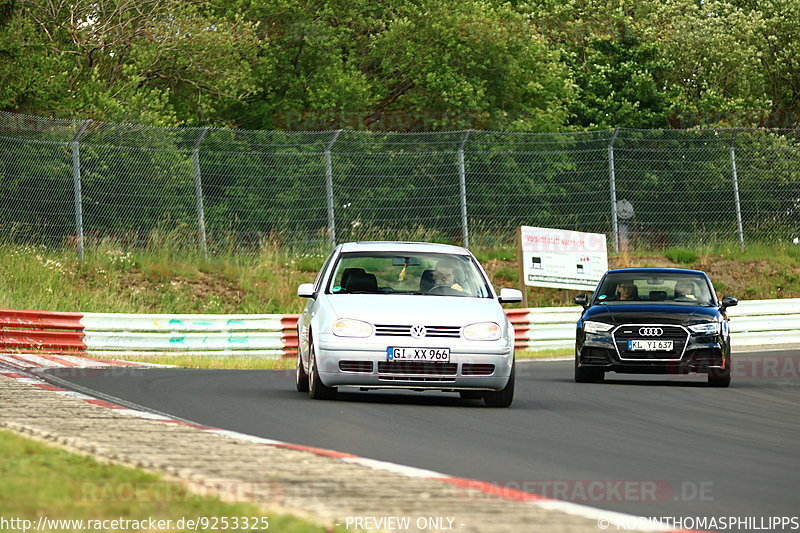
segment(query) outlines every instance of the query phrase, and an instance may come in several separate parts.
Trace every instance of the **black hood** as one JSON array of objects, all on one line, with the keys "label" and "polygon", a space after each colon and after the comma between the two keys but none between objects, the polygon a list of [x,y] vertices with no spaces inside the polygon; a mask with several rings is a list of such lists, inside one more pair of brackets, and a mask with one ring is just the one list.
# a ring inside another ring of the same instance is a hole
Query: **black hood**
[{"label": "black hood", "polygon": [[682,325],[689,325],[717,321],[721,311],[715,307],[686,304],[626,303],[603,303],[590,306],[583,314],[583,319],[617,325],[627,323],[645,324],[650,323]]}]

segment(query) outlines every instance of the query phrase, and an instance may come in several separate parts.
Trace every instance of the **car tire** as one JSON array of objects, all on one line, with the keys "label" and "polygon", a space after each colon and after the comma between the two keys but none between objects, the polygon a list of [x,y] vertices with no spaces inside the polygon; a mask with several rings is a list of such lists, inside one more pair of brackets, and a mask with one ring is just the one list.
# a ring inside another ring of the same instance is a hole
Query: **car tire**
[{"label": "car tire", "polygon": [[460,394],[461,399],[470,400],[475,400],[482,399],[485,393],[483,391],[466,390],[462,391],[459,391],[459,396]]},{"label": "car tire", "polygon": [[731,380],[731,373],[729,365],[726,369],[718,369],[710,368],[708,371],[707,378],[709,386],[713,387],[726,388],[730,386]]},{"label": "car tire", "polygon": [[595,368],[580,367],[578,364],[578,359],[576,355],[575,361],[574,374],[574,381],[577,383],[599,383],[604,381],[605,375],[605,371],[601,369]]},{"label": "car tire", "polygon": [[309,361],[309,369],[308,376],[309,386],[308,390],[309,396],[313,399],[326,400],[330,400],[334,398],[337,391],[335,387],[330,387],[323,384],[319,376],[316,359],[313,346],[313,342],[309,339],[309,353],[308,357]]},{"label": "car tire", "polygon": [[513,366],[507,382],[504,388],[498,391],[493,391],[484,393],[483,397],[485,405],[489,407],[505,408],[510,406],[513,402],[515,383],[515,373],[514,366]]},{"label": "car tire", "polygon": [[301,354],[299,346],[298,347],[297,356],[296,379],[296,390],[299,392],[309,392],[309,377],[305,370],[303,366]]}]

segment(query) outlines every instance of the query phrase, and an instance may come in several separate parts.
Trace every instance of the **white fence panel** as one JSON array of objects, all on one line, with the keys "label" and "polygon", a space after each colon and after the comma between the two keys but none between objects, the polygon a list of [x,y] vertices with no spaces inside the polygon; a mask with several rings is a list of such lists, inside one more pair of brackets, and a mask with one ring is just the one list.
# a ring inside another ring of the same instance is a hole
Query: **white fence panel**
[{"label": "white fence panel", "polygon": [[279,349],[283,347],[281,332],[260,332],[246,331],[229,333],[225,332],[184,332],[176,331],[166,333],[95,332],[87,333],[84,341],[88,349],[127,350],[158,350],[176,351],[196,349],[219,350],[273,349]]},{"label": "white fence panel", "polygon": [[148,315],[132,314],[119,314],[85,313],[82,321],[85,331],[228,331],[281,331],[283,315],[278,314],[260,315],[214,315],[192,314],[177,315],[159,314]]},{"label": "white fence panel", "polygon": [[776,315],[800,313],[800,298],[792,299],[753,300],[741,301],[739,305],[728,309],[728,314],[731,318],[742,316],[753,316]]},{"label": "white fence panel", "polygon": [[[728,309],[730,319],[732,346],[749,346],[787,344],[800,344],[800,298],[794,299],[760,300],[742,301],[739,305]],[[517,346],[533,350],[556,348],[572,348],[575,342],[575,324],[581,315],[581,308],[577,306],[529,308],[527,316],[528,324],[517,324],[522,328],[528,327],[523,339],[518,339]]]},{"label": "white fence panel", "polygon": [[[287,315],[270,314],[260,315],[218,315],[186,314],[180,315],[158,314],[151,315],[86,313],[82,321],[85,327],[85,343],[93,354],[141,351],[157,353],[264,355],[280,355],[286,349],[285,328],[289,328]],[[744,301],[728,310],[734,347],[785,344],[800,344],[800,298],[792,299]],[[551,348],[573,348],[575,340],[575,324],[582,312],[579,306],[544,307],[515,310],[518,332],[517,347],[535,350]]]}]

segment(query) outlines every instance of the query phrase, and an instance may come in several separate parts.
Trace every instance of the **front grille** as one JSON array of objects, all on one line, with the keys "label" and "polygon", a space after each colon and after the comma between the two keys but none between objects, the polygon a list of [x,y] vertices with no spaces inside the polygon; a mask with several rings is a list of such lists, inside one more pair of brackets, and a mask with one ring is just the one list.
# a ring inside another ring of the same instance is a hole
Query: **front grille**
[{"label": "front grille", "polygon": [[[460,338],[461,332],[461,328],[457,326],[425,326],[426,331],[425,338]],[[411,337],[411,325],[395,325],[375,324],[375,336],[390,336]]]},{"label": "front grille", "polygon": [[339,369],[344,372],[348,372],[371,373],[373,370],[373,363],[370,361],[339,361]]},{"label": "front grille", "polygon": [[493,374],[495,369],[495,365],[491,364],[474,364],[464,363],[462,366],[462,376],[484,376]]},{"label": "front grille", "polygon": [[[655,324],[637,324],[633,325],[623,325],[616,328],[613,333],[616,348],[621,359],[649,360],[668,359],[679,360],[684,352],[689,336],[688,332],[680,326]],[[628,351],[628,340],[644,340],[673,340],[673,347],[672,351]],[[640,328],[662,328],[663,334],[656,336],[644,336],[639,333]]]},{"label": "front grille", "polygon": [[458,366],[457,363],[408,362],[387,362],[378,362],[378,374],[385,374],[427,375],[456,375]]}]

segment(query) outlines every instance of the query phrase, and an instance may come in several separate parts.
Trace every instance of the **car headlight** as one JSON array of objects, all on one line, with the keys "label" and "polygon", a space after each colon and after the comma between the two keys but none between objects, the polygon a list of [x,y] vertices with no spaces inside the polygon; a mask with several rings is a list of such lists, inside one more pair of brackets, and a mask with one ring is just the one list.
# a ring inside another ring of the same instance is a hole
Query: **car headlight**
[{"label": "car headlight", "polygon": [[583,326],[585,332],[593,334],[608,332],[609,330],[613,328],[613,325],[599,322],[591,321],[584,321]]},{"label": "car headlight", "polygon": [[695,333],[704,334],[717,334],[720,330],[720,326],[718,322],[711,322],[707,323],[697,324],[689,326],[689,329]]},{"label": "car headlight", "polygon": [[332,330],[336,336],[347,337],[368,337],[372,335],[373,329],[372,325],[363,321],[352,319],[343,318],[337,320],[333,323]]},{"label": "car headlight", "polygon": [[498,340],[501,336],[501,328],[496,322],[483,322],[466,326],[463,331],[463,335],[467,340],[476,341],[487,341]]}]

